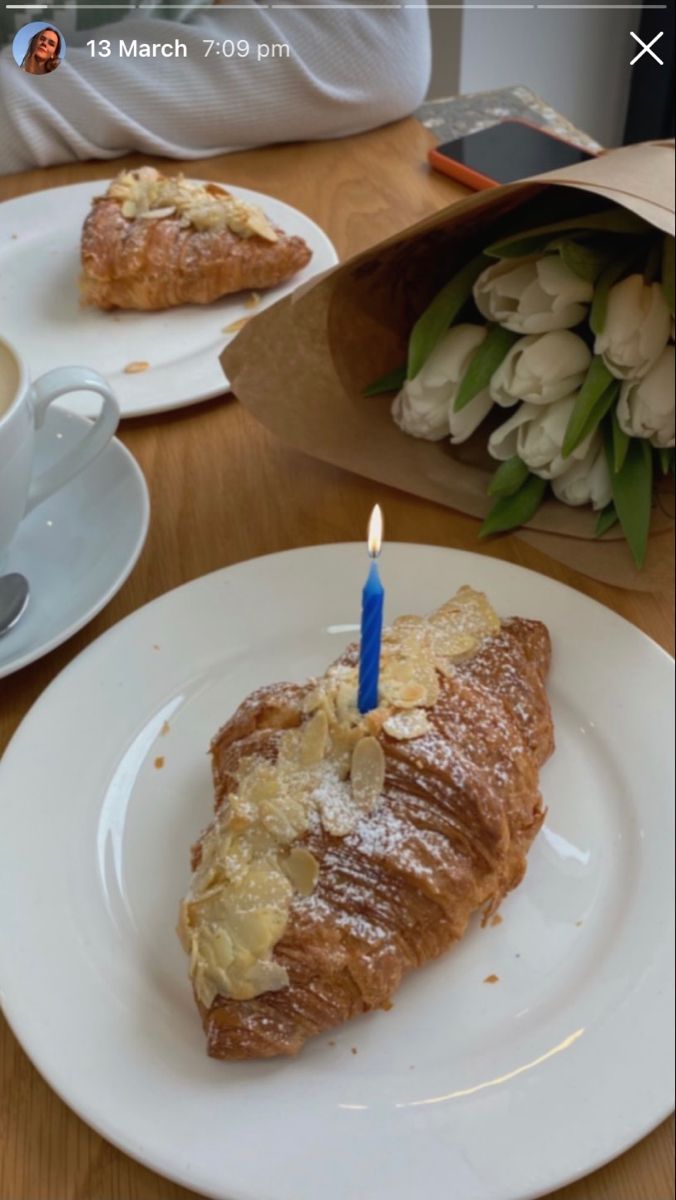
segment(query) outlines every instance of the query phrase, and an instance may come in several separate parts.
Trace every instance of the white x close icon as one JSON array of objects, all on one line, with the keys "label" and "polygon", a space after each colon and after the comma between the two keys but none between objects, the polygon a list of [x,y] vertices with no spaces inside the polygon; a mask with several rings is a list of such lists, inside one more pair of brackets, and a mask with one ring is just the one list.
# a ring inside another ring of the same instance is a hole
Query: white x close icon
[{"label": "white x close icon", "polygon": [[656,60],[659,65],[664,65],[663,62],[655,52],[651,48],[663,35],[664,31],[659,32],[647,45],[635,32],[631,31],[630,35],[642,48],[630,62],[631,67],[647,52]]}]

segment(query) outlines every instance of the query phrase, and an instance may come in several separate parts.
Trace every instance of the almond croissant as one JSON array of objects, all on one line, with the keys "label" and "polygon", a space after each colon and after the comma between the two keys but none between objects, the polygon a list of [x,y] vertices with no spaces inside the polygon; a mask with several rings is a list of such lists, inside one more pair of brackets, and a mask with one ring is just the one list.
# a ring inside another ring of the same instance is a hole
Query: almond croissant
[{"label": "almond croissant", "polygon": [[544,818],[537,771],[553,750],[552,723],[544,685],[550,658],[549,634],[541,623],[517,618],[500,622],[483,595],[466,588],[429,618],[401,617],[383,636],[378,708],[362,718],[356,707],[358,650],[352,646],[322,679],[303,686],[281,684],[261,689],[247,699],[211,742],[217,816],[192,850],[193,884],[179,916],[179,933],[190,958],[190,975],[212,1057],[235,1059],[295,1054],[309,1037],[374,1008],[387,1008],[405,972],[439,955],[463,935],[473,910],[484,909],[484,921],[525,874],[527,851]]},{"label": "almond croissant", "polygon": [[84,223],[81,246],[82,275],[79,283],[84,301],[103,309],[159,310],[187,303],[204,304],[243,289],[264,289],[288,280],[309,262],[312,253],[304,241],[273,227],[258,207],[239,200],[217,184],[198,185],[179,177],[166,177],[148,166],[119,174],[103,197],[96,199]]}]

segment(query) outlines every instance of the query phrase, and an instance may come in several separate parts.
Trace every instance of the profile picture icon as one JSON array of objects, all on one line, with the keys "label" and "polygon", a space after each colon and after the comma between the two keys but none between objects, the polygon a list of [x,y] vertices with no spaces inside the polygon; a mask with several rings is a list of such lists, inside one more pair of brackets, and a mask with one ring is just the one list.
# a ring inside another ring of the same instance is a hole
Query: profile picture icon
[{"label": "profile picture icon", "polygon": [[40,75],[49,74],[58,68],[65,56],[65,40],[57,28],[44,22],[30,22],[19,30],[14,38],[12,46],[13,57],[19,68],[29,74]]}]

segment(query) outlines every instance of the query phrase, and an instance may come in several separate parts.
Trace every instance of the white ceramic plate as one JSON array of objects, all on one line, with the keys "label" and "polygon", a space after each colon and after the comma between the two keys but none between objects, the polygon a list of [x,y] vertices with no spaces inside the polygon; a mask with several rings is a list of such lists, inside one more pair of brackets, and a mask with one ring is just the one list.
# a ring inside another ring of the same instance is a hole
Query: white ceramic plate
[{"label": "white ceramic plate", "polygon": [[[110,381],[125,418],[160,412],[224,394],[229,389],[218,356],[236,334],[223,331],[244,318],[251,317],[338,261],[336,251],[325,233],[303,213],[277,199],[234,185],[232,190],[245,201],[257,204],[287,233],[303,237],[314,253],[310,263],[287,283],[261,292],[257,307],[246,306],[252,292],[240,293],[205,306],[183,306],[160,313],[106,312],[80,306],[78,289],[80,232],[93,197],[104,193],[108,182],[100,180],[27,194],[0,205],[0,310],[3,315],[3,334],[18,348],[28,363],[33,378],[52,367],[82,363],[96,369]],[[93,416],[91,392],[71,394],[62,404],[80,415]],[[149,368],[137,374],[126,374],[124,367],[133,362],[149,362]]]},{"label": "white ceramic plate", "polygon": [[[0,639],[0,679],[39,658],[73,635],[98,613],[120,589],[134,567],[144,543],[149,523],[149,499],[144,477],[134,458],[118,440],[114,438],[100,456],[83,472],[25,517],[10,547],[3,571],[21,571],[28,579],[32,590],[28,608],[18,625]],[[36,471],[46,468],[71,445],[80,441],[90,422],[51,406],[36,440]]]},{"label": "white ceramic plate", "polygon": [[655,644],[610,611],[551,580],[490,558],[431,547],[388,545],[382,559],[388,618],[436,606],[465,581],[486,590],[501,611],[546,619],[554,639],[551,691],[559,750],[541,774],[549,817],[531,852],[527,879],[504,903],[499,927],[472,926],[458,947],[405,981],[390,1012],[372,1014],[307,1044],[297,1059],[231,1064],[208,1060],[173,922],[189,879],[188,848],[211,816],[208,740],[249,690],[265,682],[321,672],[353,635],[367,563],[360,544],[306,549],[258,559],[212,574],[165,595],[106,633],[67,668],[31,710],[0,765],[0,967],[5,1011],[19,1039],[48,1081],[85,1120],[132,1156],[198,1192],[224,1200],[406,1200],[449,1195],[464,1200],[528,1200],[593,1169],[651,1130],[671,1109],[672,892],[672,661]]}]

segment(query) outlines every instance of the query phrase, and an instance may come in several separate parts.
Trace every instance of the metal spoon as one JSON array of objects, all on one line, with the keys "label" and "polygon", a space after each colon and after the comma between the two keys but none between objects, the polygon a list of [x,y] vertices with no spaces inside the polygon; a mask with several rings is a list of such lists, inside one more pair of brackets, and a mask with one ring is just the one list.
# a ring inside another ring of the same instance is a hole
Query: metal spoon
[{"label": "metal spoon", "polygon": [[19,573],[10,573],[0,577],[0,638],[17,624],[25,611],[29,600],[29,585],[27,579]]}]

